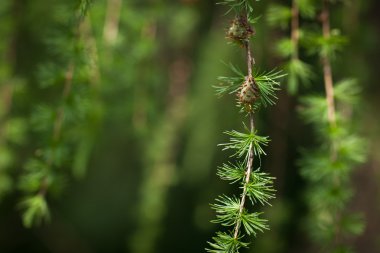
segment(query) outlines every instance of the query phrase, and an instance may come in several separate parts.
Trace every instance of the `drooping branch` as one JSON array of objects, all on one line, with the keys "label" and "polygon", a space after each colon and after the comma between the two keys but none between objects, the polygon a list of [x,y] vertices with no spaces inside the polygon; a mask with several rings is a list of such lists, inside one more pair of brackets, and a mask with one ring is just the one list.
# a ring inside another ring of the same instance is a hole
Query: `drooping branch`
[{"label": "drooping branch", "polygon": [[[62,96],[62,104],[57,108],[56,115],[55,119],[53,123],[53,127],[52,142],[54,146],[60,141],[65,115],[65,104],[70,95],[72,91],[73,81],[74,76],[75,68],[74,60],[72,58],[68,63],[64,78]],[[81,6],[78,12],[78,16],[82,18],[77,20],[76,26],[74,28],[74,32],[75,40],[79,40],[83,33],[85,37],[85,31],[87,27],[85,16],[88,10],[89,5],[91,1],[82,0]],[[40,188],[38,194],[42,196],[45,196],[49,186],[48,183],[48,177],[47,175],[42,178]],[[53,163],[55,158],[53,153],[46,162],[48,168],[50,169]]]},{"label": "drooping branch", "polygon": [[[322,60],[324,77],[324,81],[326,96],[328,120],[331,127],[336,127],[336,117],[334,95],[334,88],[332,72],[331,64],[329,56],[326,52],[322,56]],[[323,0],[323,4],[321,16],[323,37],[327,41],[330,37],[330,20],[329,5],[328,0]],[[334,213],[335,225],[334,223],[335,229],[334,241],[332,247],[336,248],[339,243],[340,239],[340,228],[341,212],[338,211]],[[330,154],[330,158],[332,162],[338,160],[337,153],[337,145],[336,141],[332,140],[331,145]],[[334,183],[337,187],[341,184],[339,178],[335,178]]]},{"label": "drooping branch", "polygon": [[276,94],[280,82],[276,81],[284,76],[280,71],[258,72],[253,69],[255,62],[250,41],[255,32],[251,25],[254,21],[250,0],[242,0],[235,2],[227,0],[225,4],[230,6],[237,13],[227,32],[227,38],[245,50],[247,67],[247,74],[230,64],[231,70],[238,76],[232,77],[221,77],[222,84],[217,88],[219,94],[229,94],[236,93],[241,111],[247,113],[249,120],[249,126],[248,133],[241,133],[234,130],[224,132],[231,137],[229,143],[220,144],[224,150],[231,149],[235,151],[234,157],[244,158],[244,162],[231,163],[225,164],[218,169],[218,174],[222,180],[228,180],[241,185],[242,191],[239,197],[230,197],[223,195],[216,199],[217,203],[211,206],[216,210],[217,219],[213,221],[224,226],[232,226],[228,233],[222,232],[217,232],[216,237],[213,237],[213,242],[208,242],[211,248],[206,251],[214,253],[226,252],[237,253],[241,249],[249,245],[240,239],[245,235],[256,235],[256,232],[262,232],[268,228],[267,221],[259,217],[260,213],[250,211],[247,207],[247,197],[254,204],[259,203],[263,205],[268,204],[270,199],[274,198],[273,179],[265,173],[254,170],[254,158],[266,154],[263,148],[269,141],[267,136],[257,136],[254,121],[254,112],[260,108],[275,104]]},{"label": "drooping branch", "polygon": [[[62,129],[62,127],[64,119],[64,105],[61,105],[57,110],[56,117],[53,124],[53,131],[52,140],[54,143],[58,141],[60,137]],[[64,85],[62,94],[62,98],[63,102],[67,99],[70,94],[72,87],[73,78],[74,70],[74,66],[73,62],[69,62],[68,68],[65,75]],[[38,192],[39,195],[44,196],[45,196],[48,189],[48,177],[46,176],[42,178],[40,188]],[[47,163],[48,169],[52,166],[54,158],[52,155],[48,160]]]},{"label": "drooping branch", "polygon": [[[238,217],[240,217],[243,213],[246,199],[247,195],[247,190],[249,182],[250,182],[253,165],[254,159],[254,149],[253,142],[251,142],[249,148],[247,165],[245,174],[243,190],[241,197]],[[247,60],[247,65],[248,75],[247,80],[254,80],[253,73],[253,66],[255,62],[253,55],[251,51],[250,41],[248,39],[245,43],[246,54]],[[255,128],[254,123],[254,114],[252,110],[249,114],[250,126],[250,132],[253,133]],[[238,237],[241,224],[241,219],[239,219],[235,226],[234,231],[234,239],[237,239]],[[246,20],[245,20],[248,24],[248,19],[245,15]]]},{"label": "drooping branch", "polygon": [[[313,41],[306,49],[318,49],[323,73],[325,94],[320,96],[312,95],[304,97],[303,101],[304,107],[301,111],[305,120],[321,131],[316,131],[316,135],[322,142],[317,148],[304,153],[300,163],[303,175],[310,185],[308,190],[310,194],[307,200],[310,210],[309,227],[314,229],[309,233],[311,237],[324,252],[346,251],[349,236],[360,234],[363,224],[360,218],[352,218],[358,214],[352,214],[346,205],[350,199],[347,189],[351,189],[350,180],[352,171],[356,165],[365,161],[365,144],[362,139],[353,132],[349,121],[336,106],[336,102],[344,106],[352,106],[357,96],[354,91],[352,98],[342,98],[356,86],[352,81],[343,80],[334,84],[333,71],[331,64],[334,53],[340,49],[346,38],[331,31],[330,22],[330,6],[331,0],[322,0],[319,18],[321,29],[320,36],[311,36],[308,41]],[[359,228],[355,233],[348,228],[354,224]],[[352,145],[347,144],[352,141],[356,143]],[[300,8],[301,15],[305,9]],[[321,121],[321,115],[326,117]]]},{"label": "drooping branch", "polygon": [[[68,97],[70,93],[72,86],[73,77],[74,69],[74,65],[71,61],[71,63],[69,63],[68,68],[66,72],[65,77],[64,87],[62,95],[62,100],[65,101]],[[61,105],[58,109],[56,118],[54,122],[53,141],[58,141],[58,140],[60,136],[63,123],[64,115],[64,105]]]}]

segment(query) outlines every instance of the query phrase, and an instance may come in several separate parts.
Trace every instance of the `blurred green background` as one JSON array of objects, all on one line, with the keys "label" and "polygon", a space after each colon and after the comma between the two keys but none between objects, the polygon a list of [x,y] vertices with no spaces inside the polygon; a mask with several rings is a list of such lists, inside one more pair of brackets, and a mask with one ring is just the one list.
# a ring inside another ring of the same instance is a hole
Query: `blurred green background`
[{"label": "blurred green background", "polygon": [[[31,118],[33,107],[44,101],[54,103],[61,93],[61,87],[47,91],[41,88],[41,65],[56,60],[53,46],[46,46],[46,41],[55,40],[55,34],[64,31],[61,24],[70,13],[65,13],[64,5],[77,5],[79,1],[37,0],[0,0],[0,47],[2,55],[0,66],[1,103],[4,108],[9,96],[5,88],[7,83],[17,84],[8,114],[23,119],[20,129],[25,133],[18,143],[9,145],[14,160],[8,172],[15,181],[12,191],[2,198],[0,208],[0,252],[8,253],[15,252],[99,253],[120,252],[142,253],[157,252],[204,252],[207,242],[218,228],[215,224],[208,222],[215,217],[209,205],[219,194],[236,192],[235,187],[223,182],[215,175],[217,166],[229,159],[217,144],[227,141],[223,130],[241,129],[242,115],[238,113],[233,96],[218,99],[212,87],[217,82],[215,77],[229,73],[223,62],[244,63],[244,56],[239,48],[227,44],[224,36],[230,17],[224,15],[225,9],[212,0],[99,0],[92,3],[87,20],[87,42],[94,55],[98,116],[83,134],[76,137],[78,142],[84,141],[82,152],[89,154],[84,171],[73,171],[74,176],[65,179],[62,193],[48,196],[52,218],[50,223],[31,229],[23,228],[17,204],[21,195],[16,183],[26,160],[35,153],[41,136],[34,131]],[[349,208],[363,213],[366,221],[365,233],[351,242],[359,253],[380,252],[380,140],[379,87],[380,2],[375,0],[351,1],[344,5],[338,4],[332,8],[332,27],[340,28],[350,39],[349,44],[333,64],[334,77],[356,77],[363,91],[356,118],[361,134],[370,140],[370,154],[367,163],[356,171],[352,179],[357,192]],[[272,230],[258,235],[249,252],[310,252],[310,242],[305,234],[303,220],[307,212],[304,197],[305,181],[300,177],[297,161],[300,157],[299,149],[314,146],[312,130],[297,115],[298,97],[304,94],[323,92],[322,77],[316,60],[315,68],[317,76],[311,86],[301,88],[299,96],[288,96],[285,86],[279,94],[278,105],[258,113],[257,127],[272,140],[267,150],[269,155],[263,162],[263,168],[276,177],[277,199],[264,211]],[[270,3],[290,4],[290,1],[268,1],[257,1],[257,14],[263,16],[257,25],[253,48],[257,64],[262,69],[270,69],[283,61],[274,52],[275,40],[288,34],[271,29],[265,21],[265,13]],[[61,170],[72,171],[71,166],[63,166]],[[6,157],[6,153],[0,150],[0,157]]]}]

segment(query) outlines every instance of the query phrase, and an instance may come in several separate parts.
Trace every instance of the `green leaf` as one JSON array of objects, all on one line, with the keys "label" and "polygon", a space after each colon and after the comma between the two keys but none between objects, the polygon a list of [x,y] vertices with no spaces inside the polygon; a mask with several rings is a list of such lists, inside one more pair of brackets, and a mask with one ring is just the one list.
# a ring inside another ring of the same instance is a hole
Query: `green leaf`
[{"label": "green leaf", "polygon": [[235,197],[230,197],[223,195],[224,196],[219,196],[216,200],[217,204],[212,204],[211,207],[216,211],[217,215],[217,219],[216,219],[211,222],[218,223],[219,223],[224,226],[230,226],[235,225],[239,218],[240,202],[240,200]]},{"label": "green leaf", "polygon": [[206,249],[207,252],[214,253],[238,253],[240,248],[245,248],[249,245],[248,244],[241,241],[242,237],[235,238],[232,236],[226,233],[218,232],[216,237],[213,237],[214,242],[208,242],[208,243],[211,247],[211,249]]},{"label": "green leaf", "polygon": [[267,146],[269,142],[269,138],[266,136],[260,136],[256,135],[256,132],[242,133],[235,130],[231,130],[233,131],[229,131],[223,132],[230,136],[230,142],[218,145],[224,146],[223,150],[233,149],[237,151],[231,156],[243,157],[244,155],[247,159],[249,149],[252,148],[255,156],[266,155],[263,149],[263,146]]},{"label": "green leaf", "polygon": [[289,7],[281,5],[276,4],[269,6],[269,7],[267,15],[267,20],[270,26],[277,26],[285,30],[288,26],[291,18],[291,10]]},{"label": "green leaf", "polygon": [[357,136],[350,134],[352,135],[347,135],[338,142],[338,152],[339,156],[343,159],[347,161],[347,163],[356,164],[364,163],[366,160],[368,152],[368,144],[366,140]]},{"label": "green leaf", "polygon": [[312,182],[318,182],[322,181],[327,182],[334,184],[334,181],[338,178],[347,180],[350,172],[351,172],[352,166],[348,164],[341,160],[338,155],[338,160],[332,161],[330,155],[330,149],[320,150],[313,152],[310,151],[306,152],[302,152],[303,159],[298,163],[301,167],[301,174],[306,178]]},{"label": "green leaf", "polygon": [[343,232],[349,235],[355,235],[357,236],[362,234],[365,228],[364,219],[362,216],[363,215],[355,214],[351,214],[347,215],[342,218],[341,225]]},{"label": "green leaf", "polygon": [[[352,189],[347,186],[343,188],[337,185],[327,184],[328,183],[323,184],[323,182],[318,182],[308,191],[307,197],[310,202],[310,207],[314,210],[320,212],[328,212],[331,214],[342,211],[349,200],[353,194]],[[334,220],[329,220],[330,224],[336,223]]]},{"label": "green leaf", "polygon": [[251,173],[251,178],[250,182],[246,185],[247,189],[247,194],[253,204],[257,203],[258,202],[263,205],[266,204],[270,205],[269,200],[275,198],[275,190],[273,187],[273,182],[274,178],[269,176],[267,173],[259,172],[259,169]]},{"label": "green leaf", "polygon": [[38,159],[29,159],[25,166],[25,172],[20,178],[18,186],[22,191],[29,193],[34,193],[38,191],[40,189],[41,183],[44,178],[48,178],[48,181],[50,185],[51,178],[48,172],[48,167],[45,162],[42,161]]},{"label": "green leaf", "polygon": [[343,46],[347,44],[348,40],[344,35],[343,37],[338,29],[335,29],[331,31],[330,36],[326,38],[322,35],[318,33],[313,32],[309,32],[304,38],[305,47],[309,50],[311,54],[318,53],[322,57],[335,58],[337,52],[341,51],[343,48]]},{"label": "green leaf", "polygon": [[232,182],[230,183],[235,183],[239,181],[243,180],[243,179],[245,175],[245,165],[244,163],[240,163],[238,162],[237,164],[227,163],[228,164],[225,163],[221,166],[218,168],[217,175],[223,180],[227,180]]},{"label": "green leaf", "polygon": [[307,96],[302,98],[301,101],[302,107],[301,105],[300,111],[301,115],[305,120],[308,123],[315,123],[318,125],[322,123],[323,124],[327,123],[328,122],[327,111],[327,105],[326,98],[321,96],[315,95],[311,95],[313,96]]},{"label": "green leaf", "polygon": [[269,228],[267,224],[266,225],[267,221],[268,220],[262,219],[259,217],[262,213],[256,213],[258,212],[252,213],[248,213],[244,212],[241,216],[240,219],[247,234],[250,235],[252,234],[255,235],[257,234],[257,231],[263,232],[264,230],[268,230]]},{"label": "green leaf", "polygon": [[301,16],[308,18],[314,18],[316,14],[317,9],[316,6],[316,0],[297,0],[297,2],[300,12]]},{"label": "green leaf", "polygon": [[302,61],[298,59],[291,59],[286,68],[289,75],[288,76],[288,90],[290,94],[296,94],[298,90],[299,84],[300,83],[305,84],[303,85],[308,85],[313,77],[313,73],[311,69],[311,66]]},{"label": "green leaf", "polygon": [[260,98],[259,100],[261,105],[266,106],[270,105],[274,105],[277,98],[275,92],[279,90],[280,83],[278,80],[287,75],[281,72],[283,71],[276,71],[275,69],[267,72],[255,72],[254,74],[254,78],[259,89],[260,93]]},{"label": "green leaf", "polygon": [[361,88],[360,86],[355,79],[345,79],[335,84],[334,90],[334,95],[337,100],[348,104],[355,104],[358,102],[360,91],[361,93]]},{"label": "green leaf", "polygon": [[251,16],[253,11],[252,0],[224,0],[220,2],[217,4],[226,5],[230,7],[226,13],[227,14],[233,10],[237,13],[247,12]]},{"label": "green leaf", "polygon": [[38,194],[34,196],[27,197],[19,204],[20,208],[24,209],[22,216],[24,226],[28,228],[32,227],[34,224],[39,225],[44,221],[49,221],[50,219],[50,215],[48,207],[44,197],[42,195]]},{"label": "green leaf", "polygon": [[213,86],[216,90],[216,94],[220,97],[226,94],[229,94],[236,93],[239,89],[241,85],[244,81],[245,77],[242,71],[237,67],[230,63],[231,64],[224,64],[229,67],[232,72],[237,76],[233,77],[229,77],[223,76],[218,77],[218,81],[220,81],[221,82],[217,85]]},{"label": "green leaf", "polygon": [[11,149],[8,146],[2,145],[0,147],[0,170],[1,172],[5,170],[7,168],[11,166],[14,162],[15,158],[14,154],[13,154]]},{"label": "green leaf", "polygon": [[276,51],[281,57],[285,58],[290,57],[293,53],[295,49],[291,39],[289,38],[286,38],[279,40],[277,44],[276,45]]},{"label": "green leaf", "polygon": [[89,11],[90,7],[91,3],[92,5],[92,0],[82,0],[80,1],[79,10],[79,14],[78,14],[80,19],[82,19],[87,15],[85,14]]},{"label": "green leaf", "polygon": [[24,142],[25,138],[25,134],[27,130],[27,124],[24,119],[18,118],[10,118],[6,123],[5,127],[7,140],[11,142],[16,144],[20,144]]}]

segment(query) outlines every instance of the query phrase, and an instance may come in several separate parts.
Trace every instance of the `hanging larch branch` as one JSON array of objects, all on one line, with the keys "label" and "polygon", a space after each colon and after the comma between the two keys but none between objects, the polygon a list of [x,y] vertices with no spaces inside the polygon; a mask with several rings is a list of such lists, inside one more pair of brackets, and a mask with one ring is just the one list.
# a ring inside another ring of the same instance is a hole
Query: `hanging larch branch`
[{"label": "hanging larch branch", "polygon": [[285,38],[279,40],[279,42],[275,44],[278,55],[284,59],[284,65],[288,74],[287,79],[287,84],[288,92],[292,95],[296,95],[299,89],[300,85],[307,86],[313,78],[312,67],[300,58],[300,51],[303,37],[300,25],[300,18],[305,17],[309,18],[314,16],[314,9],[307,0],[293,0],[290,6],[275,4],[269,6],[267,20],[270,26],[279,28],[287,33],[290,30],[289,36],[285,36]]},{"label": "hanging larch branch", "polygon": [[320,141],[315,149],[304,152],[300,163],[301,167],[301,173],[308,182],[308,188],[305,199],[309,207],[308,226],[308,232],[310,236],[316,243],[316,247],[320,248],[320,252],[351,252],[351,246],[347,243],[347,239],[362,233],[364,226],[359,214],[349,211],[349,202],[353,194],[351,182],[352,171],[360,164],[366,160],[366,141],[357,135],[352,119],[345,116],[342,112],[342,108],[352,107],[358,97],[360,91],[356,82],[351,79],[342,80],[334,85],[333,79],[332,62],[338,51],[341,51],[347,39],[335,28],[333,33],[330,26],[330,13],[329,6],[331,1],[321,0],[320,18],[321,34],[309,33],[306,44],[309,51],[319,53],[322,66],[325,95],[310,95],[302,98],[302,105],[301,114],[307,122],[312,124]]},{"label": "hanging larch branch", "polygon": [[[84,86],[79,88],[78,82],[89,83],[91,78],[91,74],[87,67],[87,58],[83,55],[86,53],[80,42],[82,38],[82,32],[80,28],[85,19],[86,14],[89,8],[90,1],[82,0],[74,15],[67,18],[61,25],[65,28],[60,35],[54,39],[60,42],[55,44],[53,40],[50,46],[56,50],[58,57],[51,58],[49,62],[41,67],[39,78],[43,88],[57,86],[61,94],[57,100],[60,101],[57,105],[39,105],[33,110],[32,121],[34,121],[37,129],[42,130],[41,137],[42,141],[40,148],[36,149],[34,156],[29,159],[25,165],[24,171],[19,180],[19,188],[24,192],[25,196],[19,205],[23,212],[22,216],[23,220],[24,226],[30,227],[36,224],[38,225],[50,219],[50,214],[48,205],[46,199],[51,188],[59,188],[65,173],[56,171],[56,167],[63,167],[64,164],[68,166],[69,161],[65,160],[63,154],[71,154],[73,148],[78,145],[75,139],[76,131],[80,132],[81,127],[93,112],[89,109],[83,109],[83,101],[90,101],[88,89],[92,86]],[[66,129],[70,123],[70,132]],[[49,133],[49,136],[44,136],[45,133]],[[69,168],[73,167],[70,163]]]},{"label": "hanging larch branch", "polygon": [[237,76],[233,77],[220,77],[221,84],[215,86],[218,95],[229,94],[237,94],[238,102],[241,112],[247,114],[249,121],[249,128],[245,127],[246,132],[242,133],[234,130],[225,132],[230,138],[230,142],[222,144],[224,150],[234,150],[233,158],[245,159],[241,162],[225,164],[219,168],[217,174],[221,179],[232,181],[232,183],[240,183],[242,191],[239,197],[229,197],[225,195],[220,196],[216,199],[217,203],[212,205],[217,217],[213,222],[232,228],[226,232],[218,232],[213,242],[209,242],[210,248],[206,251],[217,253],[226,252],[230,253],[239,252],[240,248],[247,247],[249,243],[241,241],[245,235],[255,235],[259,232],[269,229],[266,220],[260,217],[262,213],[250,211],[248,199],[254,208],[257,203],[264,204],[269,204],[269,200],[274,198],[273,178],[266,173],[260,172],[260,156],[265,154],[263,147],[268,145],[269,139],[265,136],[259,136],[255,128],[254,119],[255,112],[261,107],[274,104],[276,97],[275,93],[279,88],[278,80],[285,75],[278,71],[272,71],[260,73],[253,68],[255,63],[254,56],[252,52],[251,37],[256,33],[252,26],[257,20],[253,14],[253,2],[246,0],[239,1],[226,1],[222,3],[230,7],[229,12],[234,12],[235,16],[227,33],[227,38],[232,42],[243,48],[246,52],[247,70],[247,75],[233,65],[229,65],[231,69]]}]

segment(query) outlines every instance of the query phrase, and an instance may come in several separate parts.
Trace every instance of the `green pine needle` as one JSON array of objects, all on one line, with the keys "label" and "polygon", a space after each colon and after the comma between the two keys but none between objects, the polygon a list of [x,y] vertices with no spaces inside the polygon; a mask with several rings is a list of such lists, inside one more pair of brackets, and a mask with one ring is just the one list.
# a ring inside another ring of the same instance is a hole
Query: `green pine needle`
[{"label": "green pine needle", "polygon": [[359,99],[359,95],[361,91],[361,89],[359,85],[356,80],[351,78],[352,79],[345,79],[337,83],[336,84],[334,88],[334,94],[335,98],[339,101],[350,105],[357,104],[357,103]]},{"label": "green pine needle", "polygon": [[240,218],[240,220],[247,234],[256,236],[257,232],[263,232],[264,230],[268,230],[269,228],[267,224],[267,220],[263,219],[262,220],[259,216],[263,213],[256,213],[258,212],[253,213],[249,213],[243,212]]},{"label": "green pine needle", "polygon": [[226,65],[230,70],[230,71],[236,75],[235,77],[230,77],[222,76],[218,77],[218,81],[220,81],[221,82],[217,85],[213,86],[215,88],[217,96],[221,97],[223,95],[236,93],[239,89],[241,85],[244,81],[245,80],[245,76],[241,70],[236,66],[235,66],[231,63],[228,64],[224,63],[222,64]]},{"label": "green pine needle", "polygon": [[257,70],[254,74],[254,78],[259,89],[260,93],[260,104],[264,106],[273,105],[275,104],[275,99],[276,101],[277,97],[275,93],[276,91],[280,90],[280,83],[278,80],[287,75],[280,70],[278,72],[276,69],[266,72],[257,72]]},{"label": "green pine needle", "polygon": [[216,219],[211,222],[218,223],[219,223],[224,226],[231,226],[235,224],[239,218],[240,202],[239,198],[234,197],[230,197],[223,195],[224,196],[219,196],[216,200],[217,204],[212,204],[211,207],[215,210],[217,215],[216,214],[217,219]]},{"label": "green pine needle", "polygon": [[[220,2],[217,4],[226,5],[230,7],[226,13],[227,14],[233,10],[237,13],[241,13],[242,11],[246,11],[250,14],[252,14],[253,11],[252,0],[224,0]],[[255,0],[257,1],[259,0]]]},{"label": "green pine needle", "polygon": [[283,38],[278,41],[276,45],[276,51],[280,57],[287,58],[289,57],[294,53],[295,47],[294,47],[291,39],[289,38]]},{"label": "green pine needle", "polygon": [[[279,90],[280,84],[279,79],[280,79],[287,75],[281,71],[271,70],[272,71],[264,72],[254,71],[253,75],[256,83],[259,89],[260,94],[260,98],[257,105],[255,103],[255,108],[262,106],[274,105],[277,98],[275,93]],[[236,76],[232,77],[222,76],[217,79],[221,82],[217,85],[213,86],[216,90],[216,94],[220,97],[226,94],[232,94],[238,92],[241,86],[246,78],[242,71],[237,67],[232,64],[227,64],[230,69]]]},{"label": "green pine needle", "polygon": [[245,164],[243,163],[238,162],[237,164],[227,163],[228,164],[225,163],[221,166],[218,168],[217,175],[223,180],[227,180],[232,182],[230,183],[235,183],[240,181],[244,178],[245,174]]},{"label": "green pine needle", "polygon": [[307,96],[302,98],[301,101],[302,106],[300,110],[300,113],[307,123],[314,123],[318,125],[322,123],[323,124],[324,124],[328,121],[327,114],[327,107],[326,98],[322,96],[314,95],[312,96]]},{"label": "green pine needle", "polygon": [[304,45],[311,54],[318,54],[322,57],[335,58],[337,53],[342,50],[347,43],[348,42],[347,38],[341,35],[339,30],[335,29],[336,30],[332,30],[329,38],[325,38],[324,36],[318,33],[311,31],[305,32],[303,38],[305,39],[302,41]]},{"label": "green pine needle", "polygon": [[22,216],[23,224],[26,228],[31,228],[34,224],[39,225],[44,221],[49,221],[50,219],[50,213],[45,199],[42,195],[38,194],[34,196],[27,197],[19,204],[20,208],[24,209]]},{"label": "green pine needle", "polygon": [[303,152],[302,159],[299,163],[302,168],[301,174],[305,177],[312,182],[318,182],[322,180],[333,182],[337,177],[342,179],[345,178],[346,180],[352,167],[340,161],[331,161],[329,154],[329,150],[327,149],[322,152],[320,150],[313,152],[309,150],[308,152]]},{"label": "green pine needle", "polygon": [[346,134],[348,135],[345,136],[339,141],[338,146],[338,151],[339,155],[343,161],[344,160],[347,164],[354,165],[355,165],[366,162],[368,151],[368,144],[366,140],[365,139],[352,134],[350,135]]},{"label": "green pine needle", "polygon": [[288,74],[289,72],[288,81],[288,90],[290,94],[295,95],[298,91],[299,87],[299,83],[306,85],[308,85],[313,77],[314,77],[312,70],[310,66],[304,62],[298,59],[291,59],[287,65],[286,67]]},{"label": "green pine needle", "polygon": [[239,249],[244,248],[245,248],[250,244],[241,241],[242,237],[236,238],[226,233],[220,232],[218,232],[216,237],[213,237],[214,242],[208,242],[208,244],[213,248],[211,249],[206,249],[207,252],[214,253],[239,253]]},{"label": "green pine needle", "polygon": [[224,146],[223,150],[231,149],[237,151],[231,156],[244,157],[244,156],[247,158],[251,144],[255,155],[260,157],[262,155],[266,155],[265,151],[263,150],[263,146],[267,146],[269,142],[269,138],[266,136],[262,136],[256,135],[256,132],[244,133],[239,132],[235,130],[231,130],[233,131],[229,131],[223,132],[230,136],[230,142],[218,145]]},{"label": "green pine needle", "polygon": [[226,94],[231,94],[236,93],[239,89],[241,85],[244,81],[244,77],[230,77],[220,76],[222,77],[218,77],[218,80],[221,82],[217,85],[213,86],[213,88],[215,88],[217,96],[220,97]]},{"label": "green pine needle", "polygon": [[277,26],[283,29],[285,29],[288,25],[289,21],[291,17],[291,10],[289,7],[281,5],[276,4],[270,5],[267,14],[267,20],[270,26]]},{"label": "green pine needle", "polygon": [[225,226],[233,226],[237,223],[243,224],[244,229],[248,235],[252,234],[255,235],[258,231],[262,232],[269,228],[266,224],[267,220],[259,218],[261,213],[249,213],[245,208],[241,214],[240,211],[240,200],[235,197],[230,197],[223,195],[216,199],[217,203],[210,206],[216,211],[216,219],[211,222],[222,224],[221,225]]},{"label": "green pine needle", "polygon": [[251,180],[247,185],[247,194],[253,204],[257,203],[258,202],[263,205],[267,204],[271,205],[268,201],[275,198],[275,190],[273,187],[273,182],[274,178],[269,176],[268,174],[263,172],[259,172],[259,170],[255,170],[251,175]]},{"label": "green pine needle", "polygon": [[315,17],[316,11],[315,0],[297,0],[298,8],[299,6],[300,13],[303,17],[310,18],[311,18]]}]

